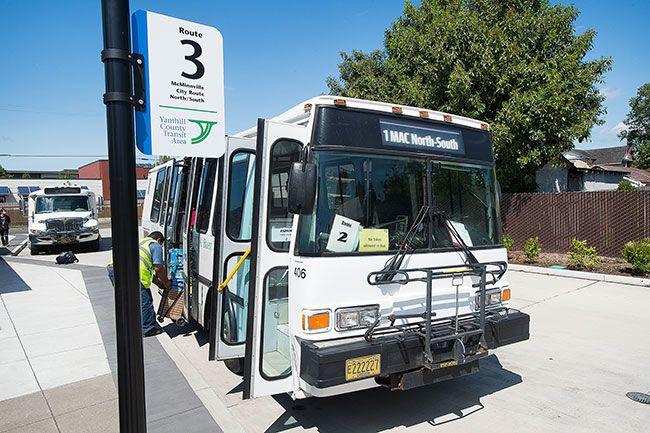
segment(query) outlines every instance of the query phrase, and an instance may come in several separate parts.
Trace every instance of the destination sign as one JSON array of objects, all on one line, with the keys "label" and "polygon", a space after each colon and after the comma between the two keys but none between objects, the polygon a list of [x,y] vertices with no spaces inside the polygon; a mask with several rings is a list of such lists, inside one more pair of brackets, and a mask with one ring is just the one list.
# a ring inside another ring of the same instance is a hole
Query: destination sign
[{"label": "destination sign", "polygon": [[464,155],[465,153],[462,131],[435,125],[429,126],[417,126],[409,124],[383,120],[379,120],[380,125],[382,142],[384,146],[394,146],[405,147],[414,150],[419,150],[427,152],[452,154],[457,155]]}]

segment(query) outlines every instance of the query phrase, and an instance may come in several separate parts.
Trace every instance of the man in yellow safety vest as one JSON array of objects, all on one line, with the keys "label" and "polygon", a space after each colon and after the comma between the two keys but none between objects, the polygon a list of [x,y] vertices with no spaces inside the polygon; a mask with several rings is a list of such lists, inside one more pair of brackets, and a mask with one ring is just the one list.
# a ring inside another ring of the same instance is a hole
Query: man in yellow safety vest
[{"label": "man in yellow safety vest", "polygon": [[161,287],[167,288],[171,288],[171,283],[167,276],[164,264],[163,249],[164,237],[162,233],[158,231],[154,231],[149,234],[147,238],[143,239],[139,244],[140,266],[141,311],[142,319],[142,332],[145,337],[157,335],[161,333],[162,329],[156,322],[152,296],[150,288],[152,282]]}]

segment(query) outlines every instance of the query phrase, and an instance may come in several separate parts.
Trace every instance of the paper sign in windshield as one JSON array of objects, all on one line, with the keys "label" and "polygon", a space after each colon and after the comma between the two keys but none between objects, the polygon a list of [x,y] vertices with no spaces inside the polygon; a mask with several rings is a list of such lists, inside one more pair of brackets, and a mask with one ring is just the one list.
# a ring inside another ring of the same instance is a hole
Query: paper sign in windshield
[{"label": "paper sign in windshield", "polygon": [[291,226],[287,227],[271,227],[271,242],[290,242],[291,238],[292,231],[292,227]]},{"label": "paper sign in windshield", "polygon": [[389,247],[389,229],[379,229],[365,228],[360,231],[359,238],[359,252],[388,251]]},{"label": "paper sign in windshield", "polygon": [[399,123],[380,120],[381,137],[383,145],[406,147],[410,149],[435,153],[444,153],[449,154],[464,155],[464,144],[461,131],[443,127],[433,126],[416,126],[408,124]]},{"label": "paper sign in windshield", "polygon": [[356,250],[358,244],[359,236],[360,223],[354,220],[337,214],[334,219],[326,247],[327,251],[338,252],[351,252]]}]

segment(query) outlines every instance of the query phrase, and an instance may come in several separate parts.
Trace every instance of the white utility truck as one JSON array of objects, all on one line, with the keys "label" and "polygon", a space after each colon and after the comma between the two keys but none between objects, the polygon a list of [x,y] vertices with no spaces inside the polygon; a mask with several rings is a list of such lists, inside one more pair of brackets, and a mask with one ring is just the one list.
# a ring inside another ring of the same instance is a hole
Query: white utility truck
[{"label": "white utility truck", "polygon": [[295,398],[335,395],[376,386],[406,389],[478,372],[479,362],[493,348],[529,339],[529,316],[510,308],[506,252],[502,240],[498,189],[489,126],[484,122],[426,109],[338,97],[320,95],[270,120],[258,119],[257,126],[227,139],[226,154],[218,158],[186,158],[174,160],[151,171],[142,224],[145,232],[155,229],[165,232],[170,246],[184,249],[185,316],[201,324],[209,334],[209,359],[224,360],[229,369],[244,376],[244,399],[287,392]]},{"label": "white utility truck", "polygon": [[54,246],[66,246],[85,245],[94,251],[98,251],[100,246],[100,237],[98,221],[98,208],[95,194],[89,190],[74,186],[60,186],[58,187],[49,187],[30,193],[28,199],[28,225],[31,254],[34,255]]}]

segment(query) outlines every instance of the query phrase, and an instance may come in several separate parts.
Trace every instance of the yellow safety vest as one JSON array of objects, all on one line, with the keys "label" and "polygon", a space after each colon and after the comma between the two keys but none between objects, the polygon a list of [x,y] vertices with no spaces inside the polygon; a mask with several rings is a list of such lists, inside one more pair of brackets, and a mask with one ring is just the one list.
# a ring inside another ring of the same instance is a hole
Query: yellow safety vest
[{"label": "yellow safety vest", "polygon": [[150,244],[156,242],[156,241],[150,238],[145,238],[144,240],[140,241],[139,245],[140,267],[140,282],[145,288],[149,288],[151,285],[154,273],[154,270],[152,260],[152,254],[150,248]]}]

